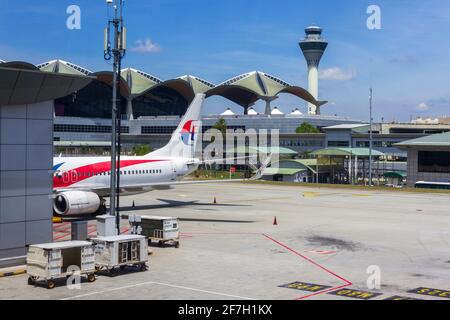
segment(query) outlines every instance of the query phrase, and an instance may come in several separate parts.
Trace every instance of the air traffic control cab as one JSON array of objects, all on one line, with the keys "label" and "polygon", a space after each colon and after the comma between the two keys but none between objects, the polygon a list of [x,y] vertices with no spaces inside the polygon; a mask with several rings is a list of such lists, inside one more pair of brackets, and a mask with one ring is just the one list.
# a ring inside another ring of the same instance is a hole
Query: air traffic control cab
[{"label": "air traffic control cab", "polygon": [[82,88],[92,81],[93,77],[42,72],[33,65],[23,62],[0,63],[0,267],[24,263],[27,245],[52,241],[52,197],[53,135],[53,119],[54,99],[65,96]]}]

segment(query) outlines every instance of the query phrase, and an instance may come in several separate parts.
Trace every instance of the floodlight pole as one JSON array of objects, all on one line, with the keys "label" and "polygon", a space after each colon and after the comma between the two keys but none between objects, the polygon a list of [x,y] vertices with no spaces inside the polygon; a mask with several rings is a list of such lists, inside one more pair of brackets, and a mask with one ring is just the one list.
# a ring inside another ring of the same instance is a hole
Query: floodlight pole
[{"label": "floodlight pole", "polygon": [[373,90],[374,89],[370,88],[369,105],[370,122],[369,135],[369,186],[372,186],[372,155],[373,141],[372,124],[373,120],[372,115],[372,104]]},{"label": "floodlight pole", "polygon": [[[123,24],[122,14],[123,0],[114,0],[114,2],[110,1],[107,1],[108,4],[112,4],[114,9],[114,18],[108,21],[108,26],[105,33],[105,40],[104,57],[107,61],[113,58],[113,72],[112,95],[112,116],[111,139],[111,162],[110,197],[110,215],[116,216],[116,223],[117,233],[120,234],[120,214],[116,205],[116,201],[118,201],[119,182],[118,175],[120,168],[117,155],[118,143],[118,123],[117,119],[120,118],[120,113],[118,117],[118,92],[120,89],[120,72],[121,60],[125,53],[124,43]],[[109,37],[111,25],[113,26],[114,36],[114,45],[112,49]]]}]

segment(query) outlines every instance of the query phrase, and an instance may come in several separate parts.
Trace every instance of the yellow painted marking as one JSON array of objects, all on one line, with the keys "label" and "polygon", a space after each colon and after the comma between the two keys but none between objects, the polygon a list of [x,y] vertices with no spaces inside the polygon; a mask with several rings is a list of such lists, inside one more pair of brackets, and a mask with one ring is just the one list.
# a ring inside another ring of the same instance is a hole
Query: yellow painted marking
[{"label": "yellow painted marking", "polygon": [[371,195],[369,194],[352,194],[352,196],[359,197],[368,197]]},{"label": "yellow painted marking", "polygon": [[330,286],[325,286],[316,284],[299,282],[294,282],[289,284],[280,286],[281,287],[306,291],[315,292],[320,291],[324,289],[330,288]]},{"label": "yellow painted marking", "polygon": [[16,275],[18,275],[26,273],[26,269],[21,269],[13,271],[9,272],[5,272],[7,273],[0,272],[0,278],[5,277]]},{"label": "yellow painted marking", "polygon": [[319,193],[317,192],[304,192],[303,195],[303,197],[309,198],[310,197],[315,197],[319,195]]},{"label": "yellow painted marking", "polygon": [[362,291],[350,289],[342,289],[344,290],[340,290],[327,293],[329,294],[348,297],[366,300],[379,296],[381,293]]},{"label": "yellow painted marking", "polygon": [[445,298],[450,298],[450,291],[446,290],[436,289],[430,288],[421,287],[408,291],[410,293],[414,293],[418,294],[431,296]]}]

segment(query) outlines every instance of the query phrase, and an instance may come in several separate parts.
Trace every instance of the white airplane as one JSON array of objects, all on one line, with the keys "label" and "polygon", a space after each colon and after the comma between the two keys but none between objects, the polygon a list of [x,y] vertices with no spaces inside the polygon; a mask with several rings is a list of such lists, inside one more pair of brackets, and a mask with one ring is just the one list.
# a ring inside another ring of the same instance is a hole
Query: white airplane
[{"label": "white airplane", "polygon": [[[176,185],[187,184],[219,182],[217,181],[179,181],[185,176],[197,169],[198,165],[205,163],[194,157],[194,152],[198,138],[201,110],[205,95],[197,94],[182,119],[167,145],[162,148],[143,156],[122,156],[120,162],[120,195],[126,195],[142,193],[154,190],[169,189]],[[110,157],[58,157],[54,159],[53,192],[53,206],[54,214],[58,216],[101,214],[106,213],[105,198],[110,196],[110,184],[111,164]],[[267,160],[252,179],[259,178],[263,168],[268,164]]]}]

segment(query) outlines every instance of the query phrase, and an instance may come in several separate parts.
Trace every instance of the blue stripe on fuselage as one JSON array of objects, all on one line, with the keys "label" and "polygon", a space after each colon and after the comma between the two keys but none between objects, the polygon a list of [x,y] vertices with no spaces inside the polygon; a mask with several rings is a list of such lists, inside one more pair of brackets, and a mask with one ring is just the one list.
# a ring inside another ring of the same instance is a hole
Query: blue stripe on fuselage
[{"label": "blue stripe on fuselage", "polygon": [[59,169],[64,163],[63,161],[62,163],[54,165],[52,169],[53,170],[55,171]]}]

